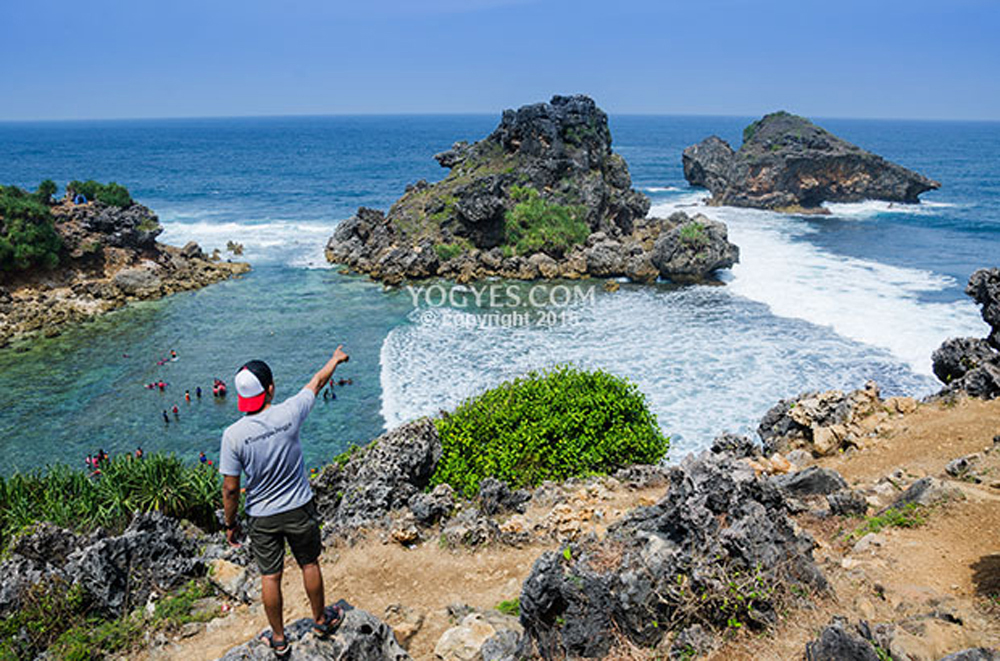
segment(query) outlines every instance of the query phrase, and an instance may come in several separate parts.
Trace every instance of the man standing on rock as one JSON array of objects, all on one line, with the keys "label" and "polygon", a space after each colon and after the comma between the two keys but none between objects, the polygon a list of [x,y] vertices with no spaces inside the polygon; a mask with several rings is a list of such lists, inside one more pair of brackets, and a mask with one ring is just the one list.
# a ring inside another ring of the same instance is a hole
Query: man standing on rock
[{"label": "man standing on rock", "polygon": [[285,656],[291,651],[284,632],[281,584],[286,539],[302,572],[304,585],[312,608],[315,634],[325,637],[340,624],[343,614],[336,606],[326,607],[319,557],[322,549],[318,517],[311,487],[305,472],[299,435],[300,427],[312,408],[316,396],[327,383],[337,366],[349,359],[339,345],[331,358],[296,395],[277,405],[272,405],[275,390],[271,370],[264,361],[254,360],[242,366],[235,376],[239,410],[247,414],[224,431],[220,453],[220,472],[224,475],[223,496],[227,537],[231,545],[238,546],[239,526],[237,519],[241,473],[247,474],[245,509],[249,518],[248,530],[253,554],[262,574],[262,599],[271,630],[263,636],[277,656]]}]

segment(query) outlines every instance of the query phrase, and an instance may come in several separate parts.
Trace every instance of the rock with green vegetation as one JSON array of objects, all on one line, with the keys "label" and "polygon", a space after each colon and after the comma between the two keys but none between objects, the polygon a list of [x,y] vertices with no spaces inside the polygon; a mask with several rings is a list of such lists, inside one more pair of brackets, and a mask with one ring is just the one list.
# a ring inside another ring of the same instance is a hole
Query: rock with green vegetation
[{"label": "rock with green vegetation", "polygon": [[[248,264],[225,262],[208,258],[194,242],[181,249],[157,243],[157,238],[163,230],[155,213],[133,200],[127,188],[115,183],[71,182],[62,200],[54,201],[55,184],[47,179],[32,193],[13,186],[0,186],[0,284],[5,285],[0,307],[0,347],[17,338],[37,334],[57,335],[62,324],[83,321],[124,305],[130,300],[156,298],[178,291],[195,289],[250,270]],[[85,196],[85,203],[73,191]]]},{"label": "rock with green vegetation", "polygon": [[798,593],[827,589],[826,579],[812,558],[813,540],[792,522],[782,493],[770,480],[756,475],[748,463],[732,454],[709,452],[687,458],[668,472],[669,491],[656,505],[638,508],[610,528],[604,539],[583,540],[559,551],[545,552],[535,563],[520,595],[520,619],[525,628],[524,658],[603,658],[624,638],[629,645],[655,649],[668,633],[681,631],[697,624],[712,632],[760,630],[776,621]]},{"label": "rock with green vegetation", "polygon": [[765,116],[746,127],[741,148],[736,152],[718,136],[712,136],[683,150],[684,175],[690,184],[706,188],[712,193],[711,204],[806,212],[823,212],[822,202],[854,202],[869,199],[903,203],[918,203],[920,194],[940,187],[939,183],[845,141],[802,117],[779,111]]},{"label": "rock with green vegetation", "polygon": [[662,276],[677,282],[701,281],[717,270],[730,268],[739,261],[739,248],[728,241],[728,231],[726,225],[701,214],[689,217],[679,211],[670,217],[670,221],[676,223],[673,229],[661,234],[654,244],[652,255],[652,262]]},{"label": "rock with green vegetation", "polygon": [[539,103],[504,112],[499,127],[476,144],[460,143],[434,157],[451,172],[434,185],[422,180],[407,187],[405,194],[385,213],[365,207],[339,225],[326,247],[327,259],[393,285],[408,279],[441,276],[464,282],[489,276],[529,279],[541,278],[624,277],[645,283],[662,275],[651,264],[650,253],[658,236],[675,225],[665,220],[645,217],[650,205],[648,198],[631,188],[631,179],[624,158],[613,152],[606,114],[587,96],[554,96],[550,103]]},{"label": "rock with green vegetation", "polygon": [[455,495],[463,496],[475,505],[456,525],[464,531],[454,536],[462,538],[485,525],[480,515],[523,510],[531,494],[523,489],[543,482],[615,471],[638,464],[655,464],[666,454],[669,443],[660,430],[642,395],[633,383],[604,372],[561,367],[548,372],[532,373],[490,389],[438,418],[415,420],[383,434],[366,447],[352,450],[327,466],[311,481],[317,504],[327,534],[389,525],[392,513],[408,507],[417,523],[428,526],[459,513]]}]

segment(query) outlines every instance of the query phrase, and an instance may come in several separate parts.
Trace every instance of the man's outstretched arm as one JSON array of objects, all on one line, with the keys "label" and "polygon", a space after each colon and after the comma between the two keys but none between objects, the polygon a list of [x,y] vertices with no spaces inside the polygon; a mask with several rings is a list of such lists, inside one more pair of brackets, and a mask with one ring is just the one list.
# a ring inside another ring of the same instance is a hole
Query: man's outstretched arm
[{"label": "man's outstretched arm", "polygon": [[342,345],[338,345],[333,355],[327,362],[312,378],[305,387],[311,389],[317,396],[326,385],[338,365],[349,360],[349,356],[342,350]]}]

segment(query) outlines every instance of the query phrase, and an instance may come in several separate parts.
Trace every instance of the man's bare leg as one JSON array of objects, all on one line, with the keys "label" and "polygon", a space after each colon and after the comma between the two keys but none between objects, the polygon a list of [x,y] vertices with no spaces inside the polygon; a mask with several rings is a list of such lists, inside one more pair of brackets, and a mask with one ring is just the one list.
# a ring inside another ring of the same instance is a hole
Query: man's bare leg
[{"label": "man's bare leg", "polygon": [[323,617],[325,606],[325,599],[323,579],[318,560],[315,562],[307,564],[301,566],[304,586],[306,592],[310,603],[314,621],[320,624],[324,624]]},{"label": "man's bare leg", "polygon": [[274,639],[281,641],[285,640],[283,624],[283,598],[281,588],[282,572],[262,576],[262,599],[266,615],[272,630]]}]

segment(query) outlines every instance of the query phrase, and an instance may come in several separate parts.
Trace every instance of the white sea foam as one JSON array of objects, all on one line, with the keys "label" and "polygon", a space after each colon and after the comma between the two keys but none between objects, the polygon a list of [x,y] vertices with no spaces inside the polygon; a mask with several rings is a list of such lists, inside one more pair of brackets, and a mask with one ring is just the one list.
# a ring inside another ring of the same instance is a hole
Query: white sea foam
[{"label": "white sea foam", "polygon": [[189,241],[196,241],[207,252],[218,249],[226,256],[226,242],[234,241],[243,245],[244,251],[241,257],[254,264],[282,264],[299,268],[330,268],[323,254],[326,238],[333,232],[333,223],[269,220],[254,222],[213,221],[202,216],[195,220],[177,214],[169,215],[163,217],[164,231],[159,240],[174,245],[182,245]]},{"label": "white sea foam", "polygon": [[642,189],[646,191],[654,193],[667,192],[676,192],[682,190],[675,186],[649,186]]},{"label": "white sea foam", "polygon": [[824,328],[772,316],[765,306],[740,298],[724,287],[627,286],[612,294],[597,293],[594,304],[578,308],[579,322],[555,327],[478,328],[461,324],[444,325],[425,308],[413,315],[411,323],[391,330],[381,348],[382,415],[388,428],[417,417],[453,408],[464,399],[502,381],[530,370],[567,362],[607,370],[635,381],[647,397],[665,432],[675,435],[675,458],[702,447],[723,430],[750,432],[763,413],[780,398],[811,389],[859,387],[867,378],[875,378],[887,389],[898,392],[931,392],[932,380],[915,374],[884,352],[852,342]]},{"label": "white sea foam", "polygon": [[825,203],[824,207],[828,209],[832,215],[839,218],[854,219],[870,219],[879,215],[888,214],[929,215],[939,212],[941,209],[954,208],[960,205],[954,203],[931,201],[925,201],[915,204],[904,204],[873,200],[867,200],[862,202],[846,203]]},{"label": "white sea foam", "polygon": [[[730,240],[741,248],[741,260],[726,277],[732,292],[766,304],[775,315],[802,319],[818,325],[830,327],[845,337],[888,350],[918,373],[931,374],[930,354],[944,339],[958,335],[983,335],[986,328],[971,300],[967,299],[946,303],[924,301],[920,296],[956,285],[952,278],[923,270],[891,266],[874,261],[836,255],[820,249],[800,237],[815,231],[796,217],[764,211],[726,207],[704,207],[696,210],[728,223]],[[678,208],[678,201],[655,206],[650,213],[665,216]],[[689,197],[679,203],[690,203]]]}]

